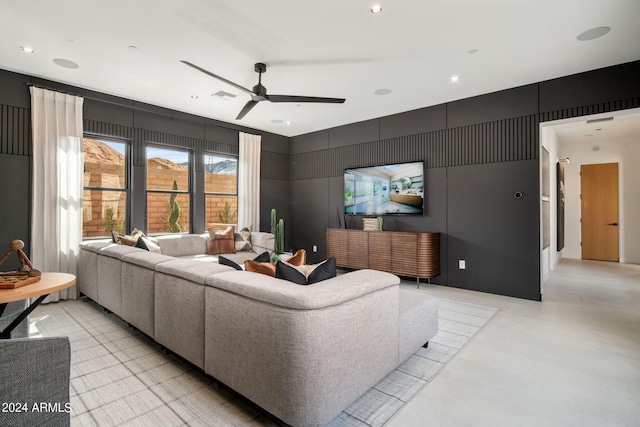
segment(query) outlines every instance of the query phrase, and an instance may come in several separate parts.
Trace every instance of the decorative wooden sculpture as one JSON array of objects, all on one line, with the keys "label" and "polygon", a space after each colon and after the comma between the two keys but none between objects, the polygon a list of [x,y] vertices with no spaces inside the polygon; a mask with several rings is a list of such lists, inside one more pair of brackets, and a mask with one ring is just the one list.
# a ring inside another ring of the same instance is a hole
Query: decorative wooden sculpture
[{"label": "decorative wooden sculpture", "polygon": [[4,255],[0,261],[0,266],[15,251],[20,261],[21,267],[16,271],[0,273],[0,289],[13,289],[40,280],[41,272],[40,270],[34,268],[28,257],[26,255],[22,250],[25,246],[23,240],[13,240],[10,244],[10,250]]}]

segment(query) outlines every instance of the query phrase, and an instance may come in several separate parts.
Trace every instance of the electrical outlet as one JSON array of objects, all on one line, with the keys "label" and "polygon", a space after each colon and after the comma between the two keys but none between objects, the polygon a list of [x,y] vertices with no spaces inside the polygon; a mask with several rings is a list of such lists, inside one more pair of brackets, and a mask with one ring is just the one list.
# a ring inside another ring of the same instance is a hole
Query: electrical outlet
[{"label": "electrical outlet", "polygon": [[312,250],[315,254],[317,251],[317,246],[315,245],[313,245]]},{"label": "electrical outlet", "polygon": [[460,261],[459,259],[459,269],[462,270],[466,269],[466,260],[461,259]]}]

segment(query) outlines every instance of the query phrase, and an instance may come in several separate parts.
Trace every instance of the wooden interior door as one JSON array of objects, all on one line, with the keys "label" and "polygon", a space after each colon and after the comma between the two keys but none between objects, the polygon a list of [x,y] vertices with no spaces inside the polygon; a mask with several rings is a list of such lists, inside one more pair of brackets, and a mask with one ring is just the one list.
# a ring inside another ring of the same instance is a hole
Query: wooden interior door
[{"label": "wooden interior door", "polygon": [[619,262],[619,216],[618,193],[618,163],[581,165],[581,212],[582,258],[587,259]]}]

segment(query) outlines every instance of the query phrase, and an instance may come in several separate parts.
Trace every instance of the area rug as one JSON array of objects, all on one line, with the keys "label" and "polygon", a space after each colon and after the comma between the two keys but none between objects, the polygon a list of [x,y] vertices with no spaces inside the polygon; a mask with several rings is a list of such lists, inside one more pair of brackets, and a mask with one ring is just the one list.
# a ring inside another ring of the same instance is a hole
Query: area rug
[{"label": "area rug", "polygon": [[[242,397],[214,384],[213,380],[198,369],[174,354],[166,352],[150,338],[130,327],[115,315],[106,312],[93,302],[84,299],[40,305],[32,314],[30,320],[31,336],[69,336],[72,349],[71,384],[71,426],[107,426],[116,425],[139,426],[155,425],[166,426],[271,426],[276,425],[268,414]],[[439,333],[431,340],[428,349],[421,349],[331,422],[327,426],[383,426],[414,396],[433,379],[455,355],[485,324],[498,309],[440,299]]]},{"label": "area rug", "polygon": [[422,348],[361,397],[326,426],[331,427],[351,426],[355,427],[366,426],[373,427],[384,426],[410,400],[428,384],[456,354],[486,323],[499,309],[494,308],[440,299],[439,318],[439,331],[429,343],[428,348]]}]

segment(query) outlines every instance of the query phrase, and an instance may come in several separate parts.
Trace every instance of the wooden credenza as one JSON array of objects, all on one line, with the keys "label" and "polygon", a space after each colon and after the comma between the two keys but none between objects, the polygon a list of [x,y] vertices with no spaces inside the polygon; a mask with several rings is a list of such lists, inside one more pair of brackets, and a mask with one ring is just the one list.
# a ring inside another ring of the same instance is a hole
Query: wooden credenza
[{"label": "wooden credenza", "polygon": [[429,279],[440,275],[440,233],[426,232],[376,231],[369,231],[350,229],[334,229],[328,228],[326,232],[326,245],[327,257],[335,256],[337,266],[358,269],[369,268],[388,272],[402,276],[415,277],[419,279]]}]

